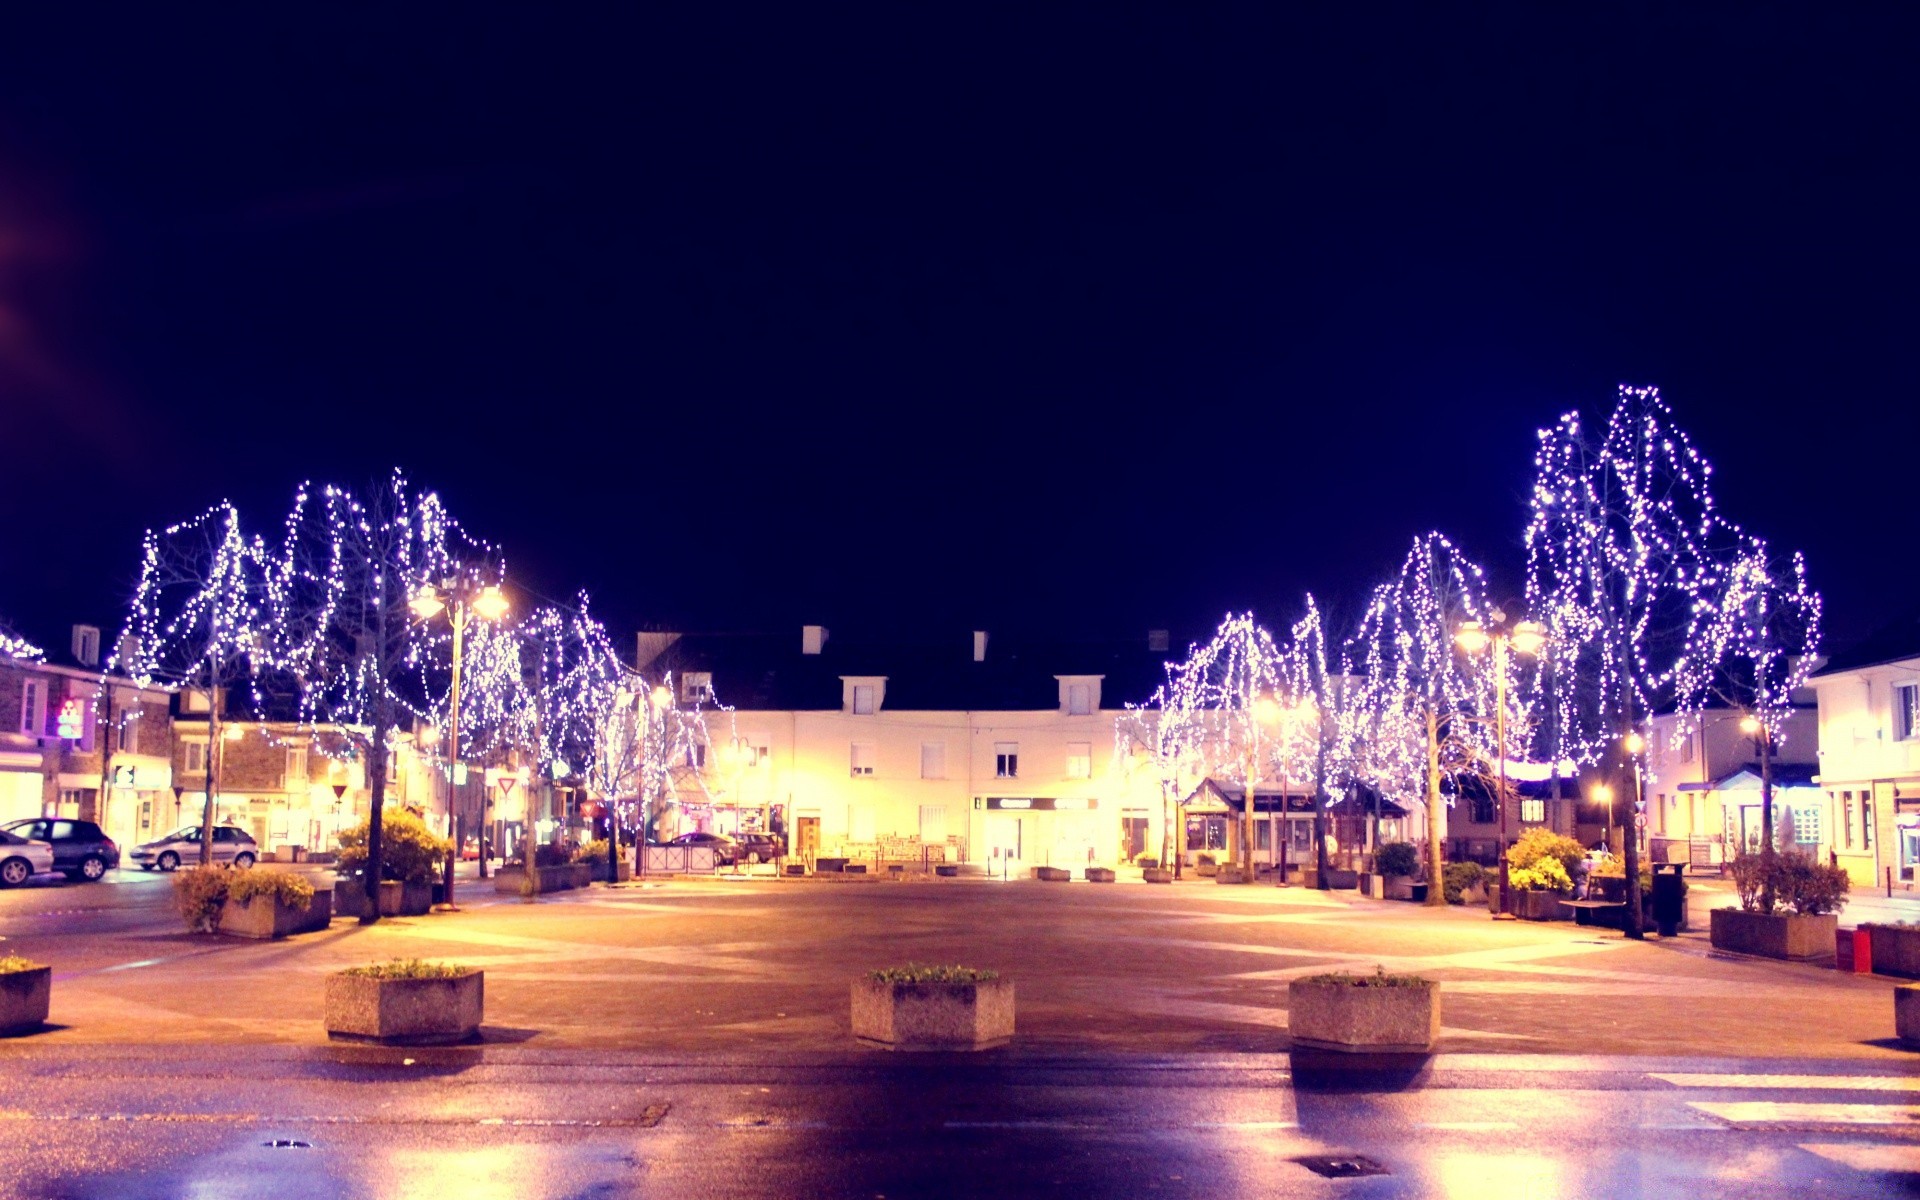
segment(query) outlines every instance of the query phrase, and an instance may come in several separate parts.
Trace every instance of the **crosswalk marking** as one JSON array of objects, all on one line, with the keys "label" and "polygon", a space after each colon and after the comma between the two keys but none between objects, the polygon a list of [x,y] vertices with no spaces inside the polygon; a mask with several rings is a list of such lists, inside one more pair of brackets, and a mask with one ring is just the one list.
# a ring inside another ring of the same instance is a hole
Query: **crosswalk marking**
[{"label": "crosswalk marking", "polygon": [[1757,1101],[1718,1102],[1696,1101],[1690,1107],[1740,1129],[1775,1126],[1810,1127],[1849,1126],[1899,1126],[1920,1131],[1920,1107],[1903,1105]]},{"label": "crosswalk marking", "polygon": [[1920,1147],[1903,1144],[1850,1143],[1810,1143],[1799,1145],[1800,1149],[1844,1166],[1866,1172],[1920,1172]]},{"label": "crosswalk marking", "polygon": [[1892,1092],[1920,1092],[1920,1077],[1860,1075],[1806,1075],[1788,1074],[1766,1075],[1684,1073],[1654,1073],[1649,1076],[1681,1087],[1694,1088],[1877,1091]]}]

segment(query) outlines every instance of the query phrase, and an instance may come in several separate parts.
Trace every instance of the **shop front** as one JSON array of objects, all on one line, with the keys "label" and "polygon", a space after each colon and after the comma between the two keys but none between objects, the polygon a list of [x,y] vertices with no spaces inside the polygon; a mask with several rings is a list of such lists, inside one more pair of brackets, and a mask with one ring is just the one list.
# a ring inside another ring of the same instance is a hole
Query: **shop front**
[{"label": "shop front", "polygon": [[978,861],[996,878],[1025,878],[1030,867],[1053,866],[1078,870],[1110,860],[1122,831],[1108,829],[1100,822],[1111,813],[1102,813],[1095,797],[974,797],[968,843]]}]

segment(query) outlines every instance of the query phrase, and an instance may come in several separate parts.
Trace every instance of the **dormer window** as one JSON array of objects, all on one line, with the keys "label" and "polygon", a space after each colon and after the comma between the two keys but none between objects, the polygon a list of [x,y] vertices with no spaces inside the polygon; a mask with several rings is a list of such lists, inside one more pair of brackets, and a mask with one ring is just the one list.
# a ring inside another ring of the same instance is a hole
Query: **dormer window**
[{"label": "dormer window", "polygon": [[1089,675],[1085,676],[1055,676],[1059,686],[1060,711],[1066,716],[1091,716],[1098,710],[1100,705],[1100,686],[1103,676]]},{"label": "dormer window", "polygon": [[870,715],[875,711],[875,689],[873,685],[868,684],[854,685],[853,691],[852,710],[855,714]]},{"label": "dormer window", "polygon": [[695,704],[702,704],[710,702],[712,698],[711,672],[689,672],[681,676],[681,698],[684,703]]},{"label": "dormer window", "polygon": [[876,713],[884,706],[886,676],[861,677],[843,676],[843,712],[860,715],[871,715]]}]

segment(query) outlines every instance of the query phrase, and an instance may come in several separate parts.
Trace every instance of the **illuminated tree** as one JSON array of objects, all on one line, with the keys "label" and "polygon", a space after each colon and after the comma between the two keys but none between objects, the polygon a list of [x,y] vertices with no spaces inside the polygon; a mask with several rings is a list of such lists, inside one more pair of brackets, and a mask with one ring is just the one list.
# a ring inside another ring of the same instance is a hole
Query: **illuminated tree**
[{"label": "illuminated tree", "polygon": [[[1116,753],[1127,771],[1144,770],[1158,782],[1162,804],[1161,866],[1181,874],[1182,863],[1175,816],[1176,802],[1185,782],[1194,775],[1201,753],[1203,721],[1194,691],[1177,687],[1170,677],[1144,704],[1128,704],[1116,721]],[[1171,677],[1179,668],[1169,662],[1164,667]]]}]

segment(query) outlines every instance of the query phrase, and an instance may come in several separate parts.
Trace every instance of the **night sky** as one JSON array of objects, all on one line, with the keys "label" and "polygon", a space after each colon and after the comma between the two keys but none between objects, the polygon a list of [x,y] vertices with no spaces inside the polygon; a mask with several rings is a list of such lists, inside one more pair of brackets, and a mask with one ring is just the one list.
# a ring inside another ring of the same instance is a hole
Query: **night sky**
[{"label": "night sky", "polygon": [[135,577],[140,533],[229,496],[270,532],[302,478],[364,483],[399,465],[505,553],[517,581],[556,598],[585,586],[615,628],[884,627],[944,634],[984,627],[1077,636],[1171,626],[1184,637],[1249,604],[1278,629],[1310,589],[1348,611],[1428,527],[1448,531],[1517,595],[1534,431],[1571,407],[1603,420],[1618,382],[1656,383],[1714,465],[1722,508],[1780,549],[1804,548],[1839,642],[1911,606],[1915,595],[1917,90],[1901,5],[1530,5],[1121,10],[1112,5],[662,6],[623,20],[561,11],[254,6],[217,12],[48,5],[11,23],[0,58],[0,615],[49,641],[78,619],[114,626]]}]

